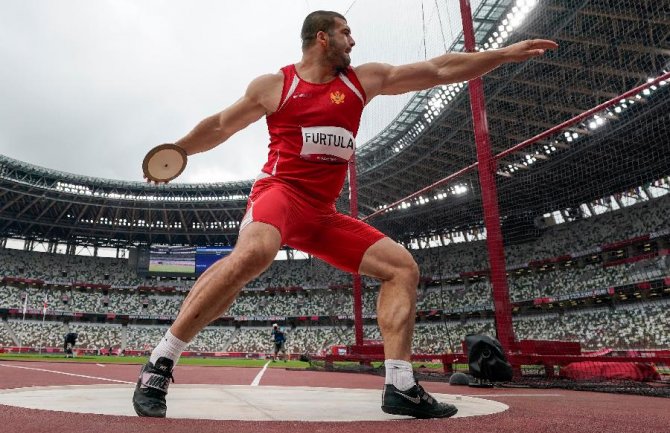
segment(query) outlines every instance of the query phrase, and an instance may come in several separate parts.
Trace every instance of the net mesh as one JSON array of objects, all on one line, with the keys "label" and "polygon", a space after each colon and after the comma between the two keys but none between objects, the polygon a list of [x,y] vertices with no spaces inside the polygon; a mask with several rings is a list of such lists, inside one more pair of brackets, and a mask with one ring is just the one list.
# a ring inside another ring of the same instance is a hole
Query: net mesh
[{"label": "net mesh", "polygon": [[[670,261],[668,256],[670,241],[670,136],[668,129],[670,102],[667,72],[670,68],[670,3],[666,1],[521,1],[480,3],[474,13],[477,50],[490,49],[531,38],[556,39],[560,48],[532,61],[500,67],[485,77],[484,90],[495,185],[483,184],[480,171],[488,161],[478,160],[466,83],[441,86],[418,96],[403,111],[418,115],[389,139],[387,152],[372,148],[379,154],[358,164],[358,200],[366,220],[408,247],[422,269],[414,347],[426,355],[462,352],[461,340],[468,333],[499,335],[516,370],[512,386],[550,386],[667,396],[670,383],[670,308]],[[467,370],[462,358],[451,358],[447,369]],[[463,48],[458,33],[449,47],[455,51]],[[496,188],[493,206],[481,199]],[[503,272],[492,270],[494,260],[503,260]],[[484,222],[497,210],[494,226]],[[501,235],[502,245],[496,245],[495,234]]]}]

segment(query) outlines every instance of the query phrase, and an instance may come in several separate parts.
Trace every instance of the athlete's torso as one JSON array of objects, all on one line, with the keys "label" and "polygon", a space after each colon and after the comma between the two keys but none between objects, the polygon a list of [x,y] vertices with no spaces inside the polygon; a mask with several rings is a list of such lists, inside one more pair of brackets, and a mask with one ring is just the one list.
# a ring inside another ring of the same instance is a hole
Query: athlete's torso
[{"label": "athlete's torso", "polygon": [[294,65],[283,67],[284,81],[281,100],[277,111],[267,117],[267,121],[270,138],[268,160],[262,170],[262,177],[271,176],[287,183],[321,202],[332,203],[339,196],[347,174],[348,162],[355,152],[355,138],[359,127],[360,119],[365,102],[365,93],[351,67],[328,83],[316,84],[304,81],[298,76]]}]

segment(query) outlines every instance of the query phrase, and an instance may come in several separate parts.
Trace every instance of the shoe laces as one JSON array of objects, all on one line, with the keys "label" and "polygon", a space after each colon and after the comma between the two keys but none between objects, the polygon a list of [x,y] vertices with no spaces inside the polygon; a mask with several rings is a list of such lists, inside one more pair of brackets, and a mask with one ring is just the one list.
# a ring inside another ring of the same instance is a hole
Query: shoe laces
[{"label": "shoe laces", "polygon": [[173,369],[168,370],[164,370],[153,365],[151,369],[150,373],[155,374],[157,374],[167,378],[171,380],[172,384],[173,383],[175,382],[174,377],[172,373]]},{"label": "shoe laces", "polygon": [[175,380],[171,370],[167,372],[155,372],[168,379],[173,383],[175,383]]}]

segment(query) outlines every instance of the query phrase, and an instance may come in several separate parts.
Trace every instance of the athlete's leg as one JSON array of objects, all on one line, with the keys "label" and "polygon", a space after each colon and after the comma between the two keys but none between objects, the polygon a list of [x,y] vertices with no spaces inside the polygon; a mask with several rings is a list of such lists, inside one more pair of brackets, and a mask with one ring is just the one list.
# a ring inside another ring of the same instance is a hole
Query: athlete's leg
[{"label": "athlete's leg", "polygon": [[381,279],[381,286],[377,302],[377,321],[381,331],[384,343],[385,359],[410,361],[410,357],[416,310],[416,292],[419,279],[419,268],[411,255],[405,248],[388,238],[383,238],[368,248],[363,256],[359,269],[359,273]]},{"label": "athlete's leg", "polygon": [[402,415],[408,415],[419,418],[439,418],[453,416],[458,411],[455,406],[436,400],[415,381],[410,360],[416,310],[416,291],[419,279],[419,269],[411,255],[405,248],[388,238],[383,238],[368,248],[361,261],[359,273],[379,278],[382,282],[377,303],[377,318],[384,342],[386,378],[382,400],[382,410],[387,413]]},{"label": "athlete's leg", "polygon": [[142,368],[133,396],[133,406],[138,416],[165,417],[167,408],[165,397],[167,393],[173,369],[186,345],[198,332],[228,309],[243,286],[270,266],[281,245],[280,230],[269,224],[258,222],[251,222],[240,233],[237,244],[230,255],[211,266],[197,281],[183,305],[178,316],[173,325],[153,351],[147,364]]},{"label": "athlete's leg", "polygon": [[279,231],[271,225],[259,222],[252,222],[240,232],[237,244],[229,256],[216,262],[199,277],[181,308],[177,318],[170,329],[171,333],[181,341],[188,342],[193,339],[198,332],[226,311],[230,306],[243,286],[268,268],[272,263],[281,245],[281,237]]},{"label": "athlete's leg", "polygon": [[336,213],[321,212],[317,209],[316,217],[301,220],[311,235],[309,238],[291,238],[294,247],[314,255],[342,270],[368,275],[382,280],[377,307],[377,320],[384,342],[386,376],[382,401],[382,411],[389,413],[424,418],[447,417],[452,416],[458,411],[454,406],[434,400],[415,380],[410,360],[416,310],[416,292],[419,279],[419,269],[411,254],[403,247],[385,236],[374,228],[358,220]]},{"label": "athlete's leg", "polygon": [[313,208],[314,215],[301,221],[302,226],[311,236],[304,238],[291,238],[287,243],[296,248],[314,255],[340,269],[350,272],[357,272],[380,279],[382,284],[378,300],[377,320],[382,334],[386,359],[409,361],[411,353],[411,344],[414,327],[416,295],[419,276],[418,266],[409,252],[404,248],[364,222],[336,212]]}]

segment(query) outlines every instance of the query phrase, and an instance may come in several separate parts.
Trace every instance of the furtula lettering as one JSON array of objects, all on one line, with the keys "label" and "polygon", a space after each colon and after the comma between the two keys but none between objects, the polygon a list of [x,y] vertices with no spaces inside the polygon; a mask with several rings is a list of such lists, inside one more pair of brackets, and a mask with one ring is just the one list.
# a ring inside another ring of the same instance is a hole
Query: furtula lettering
[{"label": "furtula lettering", "polygon": [[354,140],[350,137],[345,143],[345,138],[341,135],[321,133],[322,132],[313,133],[305,133],[305,142],[310,142],[321,145],[326,146],[330,146],[343,148],[350,149],[354,149]]}]

